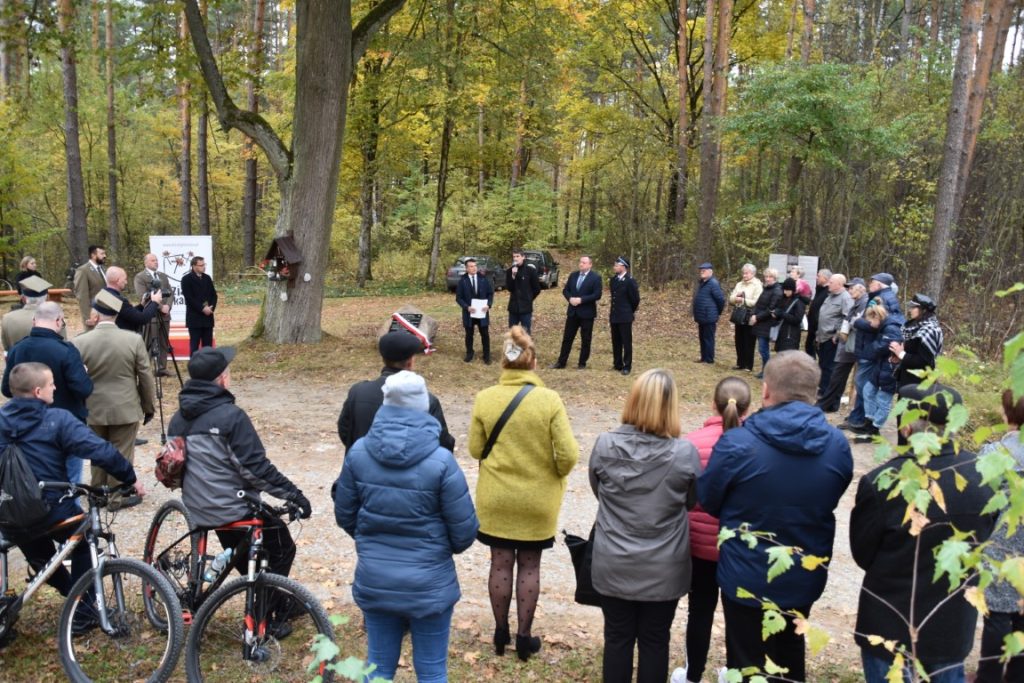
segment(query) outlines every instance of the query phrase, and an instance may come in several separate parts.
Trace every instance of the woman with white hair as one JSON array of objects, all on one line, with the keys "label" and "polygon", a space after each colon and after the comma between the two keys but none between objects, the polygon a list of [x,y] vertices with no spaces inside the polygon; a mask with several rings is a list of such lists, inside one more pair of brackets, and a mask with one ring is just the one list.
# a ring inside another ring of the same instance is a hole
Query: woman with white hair
[{"label": "woman with white hair", "polygon": [[753,371],[754,361],[755,340],[754,331],[749,321],[750,317],[763,289],[761,281],[756,278],[756,268],[753,264],[747,263],[742,268],[741,280],[735,285],[729,297],[729,301],[733,304],[734,308],[742,308],[745,315],[741,321],[737,321],[737,316],[732,318],[735,329],[735,341],[737,360],[734,370],[742,370]]}]

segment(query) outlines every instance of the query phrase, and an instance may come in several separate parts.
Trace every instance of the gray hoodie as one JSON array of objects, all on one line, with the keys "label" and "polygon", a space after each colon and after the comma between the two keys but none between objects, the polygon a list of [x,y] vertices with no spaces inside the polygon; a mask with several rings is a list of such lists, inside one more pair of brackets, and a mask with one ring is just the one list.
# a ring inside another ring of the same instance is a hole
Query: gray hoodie
[{"label": "gray hoodie", "polygon": [[696,505],[696,479],[702,470],[697,450],[689,441],[658,436],[641,432],[631,425],[621,426],[598,437],[590,457],[589,474],[591,486],[599,502],[595,533],[592,578],[595,589],[603,595],[634,601],[666,601],[676,599],[690,591],[691,561],[687,511]]}]

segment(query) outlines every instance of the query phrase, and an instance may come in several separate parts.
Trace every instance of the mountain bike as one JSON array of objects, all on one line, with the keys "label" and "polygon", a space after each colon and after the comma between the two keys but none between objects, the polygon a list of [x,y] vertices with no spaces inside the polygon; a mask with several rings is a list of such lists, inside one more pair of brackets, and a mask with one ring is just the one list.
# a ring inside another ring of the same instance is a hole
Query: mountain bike
[{"label": "mountain bike", "polygon": [[[268,571],[268,559],[262,536],[265,519],[289,517],[294,522],[299,509],[290,502],[283,507],[271,507],[249,492],[239,491],[237,495],[248,504],[253,516],[212,530],[245,530],[245,539],[234,549],[235,555],[247,557],[247,573],[230,581],[231,563],[214,576],[208,571],[218,557],[208,552],[209,529],[197,528],[183,503],[176,499],[166,502],[156,513],[147,534],[143,560],[167,578],[181,604],[185,620],[191,624],[185,649],[186,671],[189,681],[225,682],[270,680],[277,681],[308,681],[312,676],[305,670],[312,658],[311,647],[318,633],[333,640],[333,629],[326,613],[310,591],[294,580]],[[324,662],[318,671],[326,682],[332,679]]]},{"label": "mountain bike", "polygon": [[65,599],[58,626],[58,643],[61,663],[70,680],[77,683],[97,680],[162,682],[167,680],[176,666],[185,641],[180,604],[169,582],[151,567],[137,560],[118,557],[114,534],[110,530],[113,515],[102,518],[99,510],[107,506],[111,495],[128,492],[132,487],[96,487],[64,482],[40,482],[41,489],[64,491],[64,498],[86,496],[87,510],[48,529],[47,534],[61,528],[74,528],[69,537],[40,571],[31,577],[25,590],[19,595],[11,587],[8,574],[8,552],[16,543],[9,537],[0,536],[0,641],[14,639],[14,626],[23,607],[83,541],[89,545],[92,568],[75,583]]}]

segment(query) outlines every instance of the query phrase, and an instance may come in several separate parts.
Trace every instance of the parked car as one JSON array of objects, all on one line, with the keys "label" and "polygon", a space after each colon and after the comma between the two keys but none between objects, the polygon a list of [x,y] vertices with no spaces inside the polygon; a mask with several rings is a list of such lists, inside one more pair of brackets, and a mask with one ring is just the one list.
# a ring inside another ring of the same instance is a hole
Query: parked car
[{"label": "parked car", "polygon": [[466,271],[465,262],[469,259],[475,259],[478,267],[478,275],[485,277],[489,280],[496,291],[506,288],[506,280],[505,265],[489,256],[473,256],[467,255],[459,258],[448,270],[446,276],[447,287],[450,292],[454,292],[459,280]]},{"label": "parked car", "polygon": [[536,268],[540,282],[541,287],[545,289],[557,287],[559,274],[558,270],[559,266],[552,256],[548,251],[534,250],[524,250],[524,258],[526,262],[531,264]]}]

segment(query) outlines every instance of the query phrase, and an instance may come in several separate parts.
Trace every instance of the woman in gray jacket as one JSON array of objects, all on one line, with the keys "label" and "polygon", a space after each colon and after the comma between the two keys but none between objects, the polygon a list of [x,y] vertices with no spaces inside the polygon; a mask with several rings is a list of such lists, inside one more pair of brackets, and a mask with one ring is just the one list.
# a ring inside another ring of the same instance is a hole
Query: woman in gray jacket
[{"label": "woman in gray jacket", "polygon": [[691,576],[691,560],[687,511],[696,505],[696,483],[701,467],[696,447],[681,438],[677,388],[670,371],[655,368],[642,374],[633,384],[622,414],[622,425],[598,437],[590,458],[589,479],[599,504],[595,529],[592,578],[595,589],[601,594],[605,622],[604,635],[603,679],[607,683],[632,681],[634,646],[639,646],[637,683],[666,681],[668,673],[670,631],[679,598],[689,592]]}]

